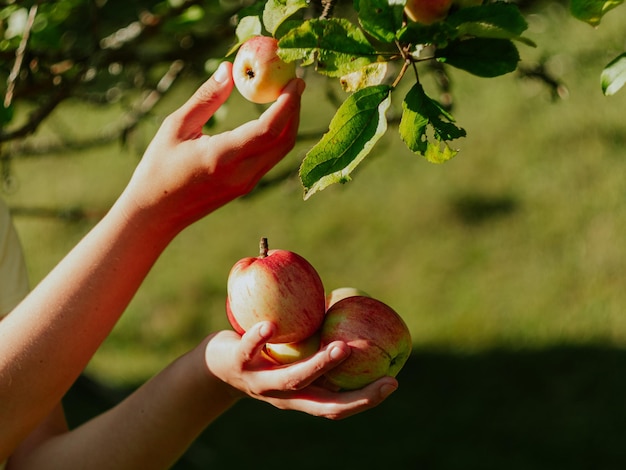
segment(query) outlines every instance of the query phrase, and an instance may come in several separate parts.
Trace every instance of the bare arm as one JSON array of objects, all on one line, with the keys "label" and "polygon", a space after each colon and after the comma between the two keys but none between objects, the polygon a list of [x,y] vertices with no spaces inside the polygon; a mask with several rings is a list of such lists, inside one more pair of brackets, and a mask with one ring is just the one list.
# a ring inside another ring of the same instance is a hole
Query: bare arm
[{"label": "bare arm", "polygon": [[133,470],[138,468],[167,469],[177,460],[203,429],[242,397],[249,396],[268,402],[279,408],[296,410],[333,419],[340,419],[376,406],[398,386],[395,379],[386,377],[359,391],[335,393],[314,384],[317,378],[348,356],[350,350],[342,341],[332,344],[309,359],[286,367],[277,367],[266,360],[260,352],[263,345],[270,340],[275,329],[270,323],[257,325],[242,337],[231,331],[223,331],[210,336],[196,348],[180,358],[114,408],[72,431],[58,435],[25,452],[18,452],[11,460],[10,470],[25,468],[109,470]]},{"label": "bare arm", "polygon": [[257,181],[293,147],[298,126],[300,97],[304,83],[294,80],[275,104],[258,119],[229,132],[213,136],[202,135],[202,126],[227,98],[233,88],[230,64],[224,63],[219,71],[198,90],[190,100],[166,119],[145,154],[126,189],[105,217],[30,294],[19,306],[0,323],[0,463],[52,411],[113,327],[156,260],[171,240],[186,226],[253,188]]}]

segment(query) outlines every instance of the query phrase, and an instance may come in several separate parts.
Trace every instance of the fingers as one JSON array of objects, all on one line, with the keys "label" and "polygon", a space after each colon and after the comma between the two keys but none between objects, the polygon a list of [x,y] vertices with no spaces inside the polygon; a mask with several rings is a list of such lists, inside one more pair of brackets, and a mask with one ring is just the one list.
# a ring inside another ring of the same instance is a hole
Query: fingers
[{"label": "fingers", "polygon": [[301,411],[311,415],[322,417],[333,420],[338,420],[346,418],[373,408],[379,405],[392,393],[398,388],[398,381],[392,377],[384,377],[359,390],[334,392],[322,387],[311,386],[298,392],[286,393],[266,400],[278,408]]},{"label": "fingers", "polygon": [[304,360],[292,364],[280,371],[288,378],[287,382],[289,390],[299,390],[311,384],[322,377],[328,371],[335,367],[349,356],[351,350],[349,346],[343,342],[339,341],[328,344],[325,348],[314,355]]},{"label": "fingers", "polygon": [[338,392],[328,401],[319,402],[319,415],[334,420],[343,419],[348,417],[375,407],[379,405],[398,388],[398,383],[396,379],[392,377],[384,377],[359,390],[344,392]]},{"label": "fingers", "polygon": [[228,62],[222,62],[214,74],[202,85],[196,91],[185,104],[172,114],[172,121],[176,123],[173,131],[176,132],[179,139],[184,140],[192,138],[200,134],[203,126],[226,100],[229,96],[234,85],[232,78],[232,64]]},{"label": "fingers", "polygon": [[254,359],[261,351],[264,346],[270,339],[276,330],[276,326],[270,322],[261,322],[254,325],[242,336],[239,348],[239,354],[243,364],[251,363]]},{"label": "fingers", "polygon": [[277,101],[270,106],[257,120],[247,122],[230,132],[222,134],[219,142],[213,142],[219,146],[220,142],[226,148],[232,147],[232,142],[237,142],[240,156],[243,159],[254,157],[264,154],[265,170],[269,169],[283,157],[295,144],[299,124],[301,97],[305,87],[305,82],[298,78],[291,81],[285,88]]},{"label": "fingers", "polygon": [[318,384],[326,371],[330,370],[348,357],[350,353],[350,347],[342,341],[333,342],[310,358],[291,364],[277,367],[268,362],[258,361],[263,347],[276,331],[276,326],[270,322],[262,322],[253,326],[240,339],[238,349],[239,361],[248,377],[246,381],[248,394],[272,404],[278,408],[295,410],[334,420],[343,419],[377,406],[398,388],[398,381],[392,377],[384,377],[359,390],[347,391],[337,391]]}]

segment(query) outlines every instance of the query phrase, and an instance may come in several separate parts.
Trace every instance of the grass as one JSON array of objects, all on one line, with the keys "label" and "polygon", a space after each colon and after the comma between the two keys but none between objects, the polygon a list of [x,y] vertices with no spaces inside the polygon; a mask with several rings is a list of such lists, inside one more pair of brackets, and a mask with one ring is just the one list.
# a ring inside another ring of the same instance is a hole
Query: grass
[{"label": "grass", "polygon": [[[417,350],[399,375],[401,387],[379,407],[342,421],[332,422],[293,412],[279,412],[268,405],[251,400],[242,401],[221,417],[199,437],[173,469],[182,470],[210,468],[300,469],[305,470],[323,468],[331,470],[392,468],[402,470],[486,470],[623,469],[626,458],[623,444],[626,437],[626,407],[623,399],[626,389],[623,371],[626,366],[625,352],[613,348],[573,346],[554,346],[540,350],[515,351],[498,349],[469,354]],[[78,423],[103,410],[122,397],[126,392],[103,390],[82,377],[67,396],[68,416],[71,422]]]},{"label": "grass", "polygon": [[[91,363],[89,371],[103,380],[126,383],[146,378],[213,329],[227,327],[223,306],[226,279],[230,266],[240,257],[256,254],[258,237],[267,236],[271,245],[299,252],[317,267],[328,289],[352,284],[391,304],[408,321],[417,347],[425,346],[476,352],[496,346],[539,347],[562,342],[601,342],[621,345],[626,335],[622,312],[626,297],[619,276],[626,254],[621,238],[626,227],[623,111],[626,93],[607,98],[600,94],[598,75],[618,46],[623,19],[611,14],[597,31],[570,18],[555,4],[540,17],[531,17],[530,36],[541,48],[519,47],[526,64],[545,51],[556,56],[548,63],[569,87],[569,99],[552,103],[546,88],[510,75],[485,81],[460,72],[453,73],[457,122],[468,130],[458,157],[443,165],[433,165],[407,151],[392,128],[345,186],[334,186],[304,202],[299,183],[295,179],[229,205],[183,233],[167,250],[112,335]],[[16,161],[12,169],[22,188],[6,197],[13,207],[78,208],[98,216],[119,194],[156,127],[156,120],[141,127],[125,149],[115,145],[83,156],[65,155]],[[18,217],[17,224],[23,238],[34,283],[38,281],[79,239],[96,219],[67,224],[54,219]],[[311,76],[304,104],[302,132],[323,129],[334,112],[331,104],[319,105],[322,85]],[[113,111],[88,110],[75,106],[57,118],[66,126],[76,116],[95,129],[105,125]],[[232,96],[226,128],[246,119],[257,110]],[[313,142],[304,140],[276,171],[296,166]],[[195,85],[187,83],[158,110],[163,115],[179,103]]]},{"label": "grass", "polygon": [[[443,165],[433,165],[408,152],[392,129],[346,185],[332,187],[304,202],[298,181],[292,180],[231,204],[182,233],[161,258],[126,313],[87,369],[89,376],[115,387],[135,386],[214,329],[228,328],[224,312],[225,283],[229,268],[239,258],[255,254],[259,237],[268,236],[271,245],[303,254],[319,270],[327,288],[355,285],[392,305],[410,325],[416,352],[400,377],[401,389],[378,409],[342,423],[327,423],[297,414],[277,412],[257,403],[243,402],[212,427],[182,461],[181,468],[196,468],[195,460],[226,466],[242,448],[249,449],[258,468],[268,468],[278,458],[266,448],[267,439],[280,443],[281,461],[302,461],[303,440],[333,461],[323,461],[326,468],[339,468],[348,462],[368,469],[387,465],[391,468],[484,469],[623,468],[626,458],[620,448],[626,434],[623,403],[626,330],[623,267],[626,260],[626,163],[625,90],[608,99],[600,93],[599,74],[605,64],[623,50],[625,19],[613,11],[597,30],[568,17],[563,7],[553,4],[531,18],[529,36],[539,44],[538,50],[519,45],[524,61],[538,60],[543,52],[553,56],[547,64],[568,85],[569,99],[552,102],[546,88],[512,75],[485,81],[457,71],[453,75],[457,122],[468,131],[457,158]],[[22,186],[6,198],[13,207],[80,207],[96,214],[109,206],[128,179],[143,147],[155,130],[155,123],[148,123],[133,137],[131,150],[112,146],[95,154],[15,161],[13,171]],[[87,231],[94,220],[69,223],[55,219],[18,216],[16,222],[24,242],[33,281],[39,280]],[[318,93],[324,88],[311,77],[304,101],[302,131],[324,128],[332,115],[332,106],[322,104]],[[227,126],[243,120],[256,110],[232,96]],[[196,84],[187,83],[158,110],[164,115],[185,97]],[[302,142],[276,171],[296,166],[312,141]],[[82,121],[98,127],[102,115],[76,107]],[[306,459],[312,467],[321,465],[319,458]],[[86,416],[77,411],[70,416],[78,422]]]}]

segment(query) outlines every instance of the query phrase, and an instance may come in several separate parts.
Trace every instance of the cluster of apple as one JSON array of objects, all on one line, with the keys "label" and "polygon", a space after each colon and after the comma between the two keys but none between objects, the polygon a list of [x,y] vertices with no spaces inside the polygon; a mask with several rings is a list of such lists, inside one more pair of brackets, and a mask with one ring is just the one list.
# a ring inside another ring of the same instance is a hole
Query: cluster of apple
[{"label": "cluster of apple", "polygon": [[350,346],[351,354],[346,360],[325,375],[327,382],[334,388],[347,390],[360,388],[384,376],[395,376],[401,369],[411,353],[412,341],[408,327],[402,319],[391,307],[355,288],[339,288],[326,295],[322,281],[316,270],[305,258],[291,251],[278,249],[268,250],[267,238],[261,238],[259,256],[240,259],[231,269],[228,277],[226,307],[227,317],[234,330],[242,334],[253,325],[261,321],[272,321],[278,328],[270,343],[265,345],[263,352],[277,364],[288,364],[308,357],[332,342],[340,339]]}]

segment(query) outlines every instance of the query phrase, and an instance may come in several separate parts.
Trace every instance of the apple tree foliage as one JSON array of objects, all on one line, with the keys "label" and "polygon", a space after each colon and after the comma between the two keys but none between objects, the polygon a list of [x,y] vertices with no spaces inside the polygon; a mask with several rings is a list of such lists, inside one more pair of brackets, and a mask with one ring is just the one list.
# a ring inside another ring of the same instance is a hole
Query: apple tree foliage
[{"label": "apple tree foliage", "polygon": [[[466,135],[447,106],[428,94],[419,78],[426,66],[453,67],[484,78],[506,74],[518,69],[519,47],[535,47],[525,35],[527,24],[523,12],[516,3],[493,0],[486,0],[480,5],[462,8],[456,0],[446,19],[426,26],[406,20],[403,0],[227,0],[0,0],[0,107],[0,176],[4,184],[10,177],[10,162],[19,155],[59,151],[66,152],[130,139],[139,125],[180,76],[206,77],[220,60],[232,56],[237,45],[252,35],[263,34],[278,38],[282,57],[339,82],[347,94],[325,132],[300,163],[300,177],[307,197],[333,183],[348,181],[353,171],[392,126],[387,113],[393,102],[401,112],[396,128],[408,148],[432,162],[444,162],[456,155],[455,141]],[[27,138],[53,117],[57,108],[68,100],[88,102],[90,106],[117,104],[124,111],[113,127],[96,135],[61,135],[45,145],[31,145]],[[607,12],[621,4],[624,0],[570,0],[571,15],[596,27]],[[602,91],[608,95],[616,93],[626,83],[626,53],[614,58],[601,73]]]},{"label": "apple tree foliage", "polygon": [[[331,0],[321,15],[311,18],[307,0],[265,0],[241,11],[236,37],[241,43],[253,34],[269,34],[279,39],[279,54],[285,61],[298,61],[302,67],[313,67],[317,73],[339,80],[348,95],[331,120],[328,130],[304,157],[299,172],[306,198],[332,184],[349,181],[351,173],[368,154],[388,129],[386,113],[393,100],[400,100],[402,112],[397,130],[409,149],[434,163],[442,163],[456,156],[454,141],[466,135],[465,130],[457,124],[449,110],[426,92],[420,80],[420,66],[434,61],[487,79],[516,71],[520,58],[518,46],[535,46],[524,34],[528,24],[517,4],[497,0],[466,7],[454,3],[445,19],[427,25],[408,20],[404,10],[406,0],[354,0],[353,7],[343,16],[335,14]],[[574,16],[596,27],[605,13],[623,0],[573,0],[570,10]],[[606,94],[615,93],[626,82],[626,53],[608,64],[602,74],[602,87]],[[405,80],[409,81],[409,92],[399,91],[398,85]]]}]

